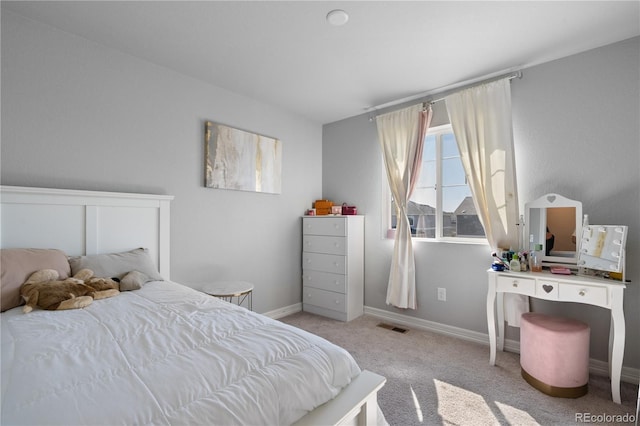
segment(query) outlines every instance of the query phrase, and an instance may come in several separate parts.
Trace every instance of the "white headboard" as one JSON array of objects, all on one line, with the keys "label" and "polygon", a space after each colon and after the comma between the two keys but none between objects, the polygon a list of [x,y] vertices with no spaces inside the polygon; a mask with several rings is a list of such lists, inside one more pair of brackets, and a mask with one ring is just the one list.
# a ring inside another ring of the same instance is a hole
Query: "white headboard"
[{"label": "white headboard", "polygon": [[0,186],[0,248],[55,248],[63,250],[69,256],[98,254],[127,251],[139,247],[146,247],[164,279],[170,280],[170,203],[174,196],[41,188]]}]

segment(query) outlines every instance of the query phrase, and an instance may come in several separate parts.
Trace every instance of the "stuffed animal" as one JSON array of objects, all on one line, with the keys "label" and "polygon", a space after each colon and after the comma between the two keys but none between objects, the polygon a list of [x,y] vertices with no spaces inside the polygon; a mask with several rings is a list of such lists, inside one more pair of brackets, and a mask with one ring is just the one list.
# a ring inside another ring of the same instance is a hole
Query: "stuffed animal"
[{"label": "stuffed animal", "polygon": [[95,300],[114,296],[119,294],[119,286],[117,282],[108,278],[95,278],[92,271],[88,269],[80,270],[76,275],[60,281],[57,270],[45,269],[33,273],[21,288],[21,294],[26,303],[23,312],[27,313],[32,311],[35,305],[47,310],[60,310],[84,308],[89,305]]},{"label": "stuffed animal", "polygon": [[92,289],[94,289],[87,294],[95,300],[112,297],[120,293],[119,288],[120,286],[118,278],[105,278],[93,277],[93,272],[88,269],[82,269],[73,277],[81,277],[86,285]]}]

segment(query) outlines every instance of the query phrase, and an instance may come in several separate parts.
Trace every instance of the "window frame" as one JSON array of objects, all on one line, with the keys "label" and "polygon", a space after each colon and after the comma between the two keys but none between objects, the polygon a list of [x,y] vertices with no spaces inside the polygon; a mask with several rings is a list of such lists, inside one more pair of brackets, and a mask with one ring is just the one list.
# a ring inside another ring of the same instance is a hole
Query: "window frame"
[{"label": "window frame", "polygon": [[[442,177],[442,143],[436,143],[436,181],[435,185],[436,197],[436,218],[435,229],[436,235],[434,238],[428,237],[420,237],[413,235],[411,237],[413,241],[435,243],[449,243],[481,245],[486,245],[488,242],[486,235],[481,237],[453,237],[443,236],[443,226]],[[382,197],[381,196],[382,208],[381,220],[382,236],[385,239],[393,239],[396,229],[392,227],[392,197],[388,182],[384,162],[382,158],[381,167]],[[436,133],[454,132],[450,123],[429,128],[425,138],[431,134]]]}]

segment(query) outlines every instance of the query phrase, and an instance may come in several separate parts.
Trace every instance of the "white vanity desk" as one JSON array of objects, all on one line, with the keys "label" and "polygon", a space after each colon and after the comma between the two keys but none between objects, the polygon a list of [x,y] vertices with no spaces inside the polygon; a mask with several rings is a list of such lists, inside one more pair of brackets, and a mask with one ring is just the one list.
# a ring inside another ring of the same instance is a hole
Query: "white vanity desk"
[{"label": "white vanity desk", "polygon": [[[626,286],[621,282],[583,276],[552,274],[546,271],[537,273],[527,272],[512,272],[508,271],[500,272],[488,270],[487,312],[489,340],[490,344],[490,365],[495,365],[496,349],[503,351],[505,322],[504,317],[504,293],[515,293],[542,299],[563,302],[572,302],[583,303],[602,307],[611,310],[611,327],[609,339],[609,367],[611,380],[612,398],[615,403],[621,404],[620,389],[620,382],[625,342],[625,322],[623,310],[623,293]],[[496,336],[496,310],[498,331]]]}]

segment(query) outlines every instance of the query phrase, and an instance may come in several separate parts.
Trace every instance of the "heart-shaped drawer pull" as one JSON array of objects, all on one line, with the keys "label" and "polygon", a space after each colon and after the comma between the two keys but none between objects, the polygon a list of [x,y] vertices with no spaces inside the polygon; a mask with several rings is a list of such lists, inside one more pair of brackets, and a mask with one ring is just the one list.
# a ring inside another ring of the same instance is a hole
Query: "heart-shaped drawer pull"
[{"label": "heart-shaped drawer pull", "polygon": [[551,285],[545,284],[542,286],[543,290],[547,293],[550,293],[555,288]]}]

